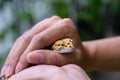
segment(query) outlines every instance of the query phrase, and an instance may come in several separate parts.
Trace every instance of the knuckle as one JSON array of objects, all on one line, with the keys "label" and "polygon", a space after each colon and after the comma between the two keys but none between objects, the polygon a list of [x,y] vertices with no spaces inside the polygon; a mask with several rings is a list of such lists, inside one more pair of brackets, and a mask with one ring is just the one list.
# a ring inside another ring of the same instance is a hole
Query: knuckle
[{"label": "knuckle", "polygon": [[71,19],[67,18],[64,18],[60,23],[61,27],[71,28],[69,27],[71,27],[71,23],[72,23]]},{"label": "knuckle", "polygon": [[74,24],[70,18],[65,18],[58,24],[60,27],[62,31],[63,29],[65,33],[66,31],[66,36],[70,37],[72,34],[76,34],[77,30]]},{"label": "knuckle", "polygon": [[23,36],[22,38],[24,42],[28,42],[30,38],[27,36]]},{"label": "knuckle", "polygon": [[55,15],[55,16],[50,17],[53,19],[60,19],[60,17]]},{"label": "knuckle", "polygon": [[67,28],[72,30],[72,31],[76,30],[76,28],[73,22],[70,18],[64,18],[63,20],[63,24],[64,22],[67,26],[65,27],[69,27]]},{"label": "knuckle", "polygon": [[69,24],[73,23],[73,21],[69,18],[64,18],[63,21],[64,23]]},{"label": "knuckle", "polygon": [[45,40],[46,40],[44,36],[40,35],[39,37],[39,35],[35,35],[33,38],[33,42],[39,43],[43,45],[45,45]]},{"label": "knuckle", "polygon": [[50,18],[49,24],[53,23],[57,23],[55,22],[59,20],[62,19],[58,16],[54,16]]},{"label": "knuckle", "polygon": [[35,42],[38,42],[40,39],[41,38],[37,35],[36,35],[31,39]]},{"label": "knuckle", "polygon": [[56,26],[60,27],[58,28],[64,29],[69,28],[69,25],[64,22],[65,21],[60,21]]}]

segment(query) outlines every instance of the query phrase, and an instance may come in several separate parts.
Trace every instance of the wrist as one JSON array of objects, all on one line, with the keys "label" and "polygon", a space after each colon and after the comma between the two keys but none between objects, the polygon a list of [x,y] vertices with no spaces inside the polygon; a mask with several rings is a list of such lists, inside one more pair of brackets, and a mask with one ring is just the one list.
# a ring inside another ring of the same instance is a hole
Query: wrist
[{"label": "wrist", "polygon": [[86,41],[82,43],[85,50],[85,52],[88,56],[88,58],[86,62],[87,66],[86,64],[87,67],[86,68],[87,71],[92,71],[96,70],[95,61],[96,63],[95,56],[97,52],[97,46],[95,42],[96,41]]}]

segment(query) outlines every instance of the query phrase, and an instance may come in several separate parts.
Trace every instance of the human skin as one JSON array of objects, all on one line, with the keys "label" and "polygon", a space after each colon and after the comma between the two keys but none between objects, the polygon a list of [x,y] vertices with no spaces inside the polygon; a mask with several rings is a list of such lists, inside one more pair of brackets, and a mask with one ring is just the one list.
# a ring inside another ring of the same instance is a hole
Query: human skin
[{"label": "human skin", "polygon": [[35,66],[28,68],[27,68],[22,71],[18,73],[13,75],[13,76],[8,79],[9,80],[90,80],[86,73],[85,73],[83,69],[76,65],[70,64],[69,65],[65,65],[61,67],[50,65],[41,65]]},{"label": "human skin", "polygon": [[[91,41],[87,41],[81,42],[76,28],[74,24],[71,19],[68,18],[62,19],[61,18],[57,16],[53,16],[53,17],[46,19],[42,21],[36,25],[31,29],[27,32],[18,38],[8,56],[5,63],[3,68],[1,72],[1,76],[9,77],[15,73],[17,73],[22,70],[29,66],[29,63],[38,64],[50,64],[60,66],[62,66],[66,64],[76,64],[81,66],[84,70],[89,71],[100,70],[119,71],[120,69],[120,45],[120,37],[117,37],[105,39]],[[51,45],[57,40],[63,38],[67,38],[65,37],[73,38],[75,51],[73,53],[65,54],[60,54],[50,50],[46,50],[42,48],[44,48]]]},{"label": "human skin", "polygon": [[120,71],[120,61],[119,63],[120,59],[120,36],[116,36],[118,37],[106,38],[108,39],[102,39],[90,41],[83,42],[83,44],[86,49],[89,53],[90,54],[92,55],[90,61],[92,63],[90,63],[92,66],[92,71],[96,71],[94,70],[99,71]]},{"label": "human skin", "polygon": [[[89,66],[86,66],[88,60],[88,56],[87,52],[85,52],[84,48],[81,42],[76,28],[74,24],[71,19],[67,18],[61,19],[61,18],[57,16],[53,16],[53,17],[45,19],[34,26],[34,27],[24,34],[17,39],[6,60],[3,68],[1,72],[1,76],[8,77],[9,77],[15,73],[17,73],[29,66],[31,59],[28,58],[31,56],[27,54],[30,54],[32,52],[40,53],[39,56],[39,62],[34,63],[36,64],[49,64],[53,65],[62,66],[66,64],[75,64],[80,65],[85,68]],[[48,50],[44,49],[44,48],[49,46],[53,44],[55,41],[67,37],[73,39],[74,43],[74,52],[67,54],[60,54],[51,50]],[[27,56],[27,60],[26,58]]]},{"label": "human skin", "polygon": [[[90,61],[86,61],[87,63],[84,63],[86,64],[88,65],[85,65],[89,67],[84,68],[86,67],[84,66],[82,67],[87,71],[120,71],[120,48],[119,50],[120,46],[120,37],[118,36],[119,37],[115,37],[104,39],[102,39],[90,41],[86,41],[82,42],[83,46],[87,53],[88,55],[89,53],[88,59],[87,58],[85,59]],[[27,60],[31,63],[35,64],[36,63],[40,63],[39,58],[40,60],[39,55],[41,53],[37,52],[34,51],[29,54],[28,55]],[[83,66],[84,64],[83,62]]]}]

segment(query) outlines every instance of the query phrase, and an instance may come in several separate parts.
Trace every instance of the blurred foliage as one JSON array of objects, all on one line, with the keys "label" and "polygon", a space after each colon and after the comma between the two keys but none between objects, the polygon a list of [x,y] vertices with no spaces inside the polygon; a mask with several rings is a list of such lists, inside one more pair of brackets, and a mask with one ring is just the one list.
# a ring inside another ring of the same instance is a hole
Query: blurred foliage
[{"label": "blurred foliage", "polygon": [[[118,13],[120,8],[120,1],[118,0],[111,0],[111,2],[107,3],[105,7],[104,4],[102,0],[84,0],[88,3],[87,4],[82,10],[81,8],[77,10],[76,18],[77,20],[76,25],[80,27],[78,27],[81,37],[83,37],[83,40],[99,38],[102,38],[104,35],[104,29],[103,31],[104,23],[104,19],[105,13],[104,13],[105,11],[102,12],[102,10],[108,8],[109,12]],[[9,27],[0,34],[0,39],[2,39],[6,36],[4,35],[7,34],[8,30],[12,30],[11,29],[16,32],[19,32],[15,30],[18,29],[19,29],[19,24],[20,24],[19,22],[23,20],[28,19],[32,26],[34,23],[34,21],[32,12],[28,11],[28,12],[23,11],[21,14],[18,14],[15,20],[11,26],[12,27]],[[50,2],[52,7],[53,7],[55,12],[56,12],[55,14],[60,16],[64,18],[65,17],[69,17],[69,11],[68,11],[70,7],[68,2],[70,1],[64,0],[51,0]],[[5,3],[9,1],[9,2],[13,0],[1,0],[0,3],[0,8],[2,8],[5,4]],[[77,8],[84,5],[82,5],[76,4]],[[80,0],[75,0],[78,1]],[[85,37],[86,36],[88,37]]]},{"label": "blurred foliage", "polygon": [[[78,24],[81,23],[80,27],[81,25],[86,32],[81,31],[81,34],[83,34],[81,37],[84,37],[85,39],[84,40],[88,39],[99,38],[101,38],[103,35],[103,22],[102,15],[100,11],[102,6],[102,1],[100,0],[89,0],[88,3],[88,4],[85,10],[84,11],[78,12],[77,19],[78,17]],[[85,34],[89,36],[89,38],[87,36],[86,38],[83,36],[86,36],[84,34],[87,33],[89,34]]]},{"label": "blurred foliage", "polygon": [[[103,13],[102,15],[100,11],[102,6],[102,1],[100,0],[88,0],[87,3],[88,3],[87,6],[84,7],[84,9],[79,9],[80,6],[84,6],[83,5],[79,5],[77,2],[79,1],[77,0],[75,1],[77,1],[75,5],[77,6],[74,8],[77,8],[77,14],[75,16],[77,22],[74,23],[78,23],[75,25],[79,26],[78,29],[79,32],[82,39],[83,40],[88,40],[98,38],[102,38],[102,37],[104,33],[103,30],[104,32],[103,27]],[[68,9],[72,7],[68,5],[70,4],[66,1],[64,0],[53,0],[51,1],[52,5],[53,7],[54,5],[54,9],[56,12],[56,14],[62,17],[71,17],[68,15],[69,13]],[[71,2],[75,2],[73,1],[71,0]],[[70,3],[73,4],[75,3]]]},{"label": "blurred foliage", "polygon": [[11,2],[13,0],[0,0],[0,10],[6,3],[6,2],[10,1]]},{"label": "blurred foliage", "polygon": [[54,9],[55,10],[57,15],[61,16],[62,18],[67,17],[68,17],[68,2],[67,4],[66,0],[51,0],[51,4]]}]

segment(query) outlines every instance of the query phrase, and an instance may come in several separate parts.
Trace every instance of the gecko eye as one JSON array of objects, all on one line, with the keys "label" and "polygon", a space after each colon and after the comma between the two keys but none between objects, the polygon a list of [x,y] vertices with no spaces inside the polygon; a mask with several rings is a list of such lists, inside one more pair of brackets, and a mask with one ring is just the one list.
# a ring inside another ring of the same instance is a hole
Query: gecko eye
[{"label": "gecko eye", "polygon": [[60,44],[57,45],[60,46]]},{"label": "gecko eye", "polygon": [[61,44],[61,46],[65,46],[65,44]]}]

